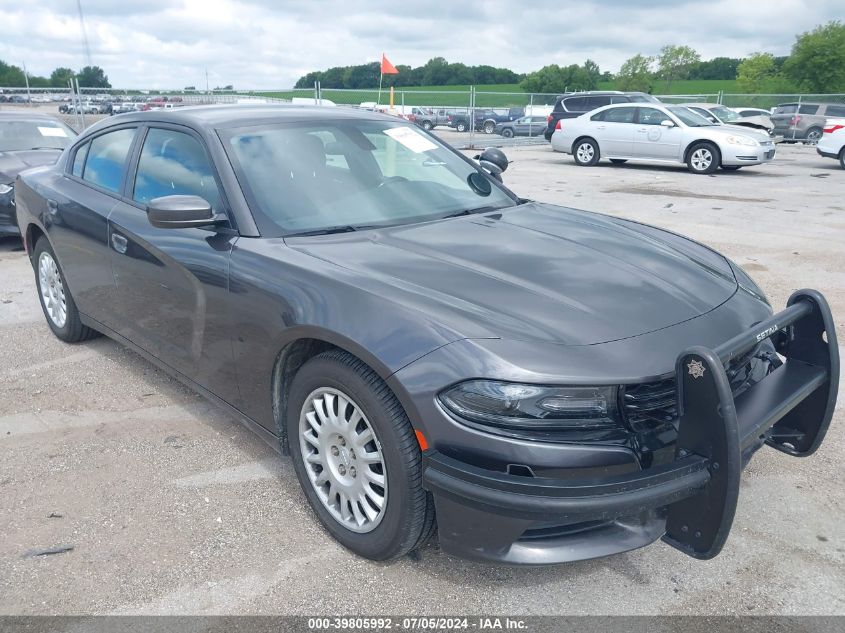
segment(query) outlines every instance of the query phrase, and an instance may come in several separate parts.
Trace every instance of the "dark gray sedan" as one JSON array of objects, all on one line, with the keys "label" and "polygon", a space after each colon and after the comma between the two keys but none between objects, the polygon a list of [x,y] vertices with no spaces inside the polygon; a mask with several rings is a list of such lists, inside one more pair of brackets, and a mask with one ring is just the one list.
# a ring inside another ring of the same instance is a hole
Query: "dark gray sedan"
[{"label": "dark gray sedan", "polygon": [[812,454],[824,438],[835,404],[839,367],[833,319],[820,292],[796,291],[785,309],[774,315],[764,293],[739,267],[702,244],[638,223],[519,198],[492,177],[508,163],[497,149],[472,162],[418,127],[388,116],[363,111],[301,107],[212,107],[121,115],[94,125],[69,147],[55,166],[26,171],[17,181],[17,214],[48,326],[58,338],[75,344],[102,332],[144,356],[221,406],[291,458],[313,510],[335,539],[362,556],[383,561],[414,551],[438,529],[443,549],[463,555],[513,563],[555,563],[627,551],[660,539],[699,559],[720,552],[733,522],[742,467],[763,444],[797,457]]},{"label": "dark gray sedan", "polygon": [[0,112],[0,236],[19,234],[15,209],[14,182],[20,172],[31,167],[52,164],[58,159],[62,152],[72,141],[76,137],[76,133],[62,122],[47,116],[25,112]]}]

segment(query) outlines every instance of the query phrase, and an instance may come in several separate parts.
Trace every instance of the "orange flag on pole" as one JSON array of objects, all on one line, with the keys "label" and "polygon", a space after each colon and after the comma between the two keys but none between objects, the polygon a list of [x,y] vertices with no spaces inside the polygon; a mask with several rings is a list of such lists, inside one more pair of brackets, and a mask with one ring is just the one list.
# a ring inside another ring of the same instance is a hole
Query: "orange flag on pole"
[{"label": "orange flag on pole", "polygon": [[399,72],[386,57],[383,53],[381,64],[381,74],[398,74]]}]

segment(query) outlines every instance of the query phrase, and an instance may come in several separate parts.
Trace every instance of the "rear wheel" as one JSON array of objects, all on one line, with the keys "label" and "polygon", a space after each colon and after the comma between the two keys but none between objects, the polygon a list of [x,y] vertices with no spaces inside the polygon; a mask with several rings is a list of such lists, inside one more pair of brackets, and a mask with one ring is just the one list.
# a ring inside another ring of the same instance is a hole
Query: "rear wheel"
[{"label": "rear wheel", "polygon": [[597,142],[591,138],[585,138],[577,140],[573,147],[573,154],[576,164],[583,166],[593,166],[599,161],[600,153]]},{"label": "rear wheel", "polygon": [[33,253],[37,287],[41,306],[49,327],[58,338],[66,342],[73,343],[84,341],[98,335],[96,331],[82,324],[74,301],[66,285],[63,274],[51,245],[45,237],[41,237],[36,243]]},{"label": "rear wheel", "polygon": [[843,147],[839,154],[839,161],[842,168],[845,169],[845,147]]},{"label": "rear wheel", "polygon": [[459,132],[465,132],[467,129],[467,124],[464,122],[458,122],[456,126],[456,130]]},{"label": "rear wheel", "polygon": [[623,164],[627,162],[627,159],[610,159],[610,162],[613,164]]},{"label": "rear wheel", "polygon": [[687,160],[688,167],[691,172],[697,174],[712,174],[719,166],[721,159],[719,151],[714,144],[706,142],[700,142],[692,146],[689,150]]},{"label": "rear wheel", "polygon": [[486,121],[483,126],[483,129],[484,133],[489,134],[493,134],[496,125],[495,122],[491,121]]},{"label": "rear wheel", "polygon": [[422,487],[421,453],[412,427],[398,400],[376,373],[360,360],[336,349],[310,359],[297,373],[290,388],[286,425],[295,469],[308,501],[324,526],[339,542],[357,554],[375,560],[386,560],[404,555],[422,545],[433,531],[434,511],[430,496]]},{"label": "rear wheel", "polygon": [[806,141],[810,143],[816,143],[822,138],[823,132],[822,128],[815,127],[811,127],[807,132],[806,137]]},{"label": "rear wheel", "polygon": [[511,138],[514,136],[514,132],[512,128],[504,128],[501,133],[502,136],[506,138]]}]

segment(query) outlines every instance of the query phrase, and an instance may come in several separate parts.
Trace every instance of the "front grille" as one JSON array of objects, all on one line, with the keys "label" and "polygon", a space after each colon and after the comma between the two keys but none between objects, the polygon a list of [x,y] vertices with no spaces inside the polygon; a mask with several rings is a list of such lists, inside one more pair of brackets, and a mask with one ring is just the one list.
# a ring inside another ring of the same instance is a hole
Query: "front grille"
[{"label": "front grille", "polygon": [[[625,386],[622,391],[622,406],[627,422],[631,429],[637,432],[647,431],[671,424],[676,426],[678,413],[676,381],[674,376],[657,381]],[[773,350],[762,350],[763,346],[772,347],[765,341],[744,354],[731,360],[725,369],[733,393],[736,397],[767,374],[777,361]]]}]

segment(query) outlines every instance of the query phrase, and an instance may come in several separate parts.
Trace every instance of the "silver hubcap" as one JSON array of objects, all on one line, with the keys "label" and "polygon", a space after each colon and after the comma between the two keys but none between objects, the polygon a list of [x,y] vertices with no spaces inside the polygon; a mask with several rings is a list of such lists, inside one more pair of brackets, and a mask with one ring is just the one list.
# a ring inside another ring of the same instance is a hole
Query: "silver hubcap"
[{"label": "silver hubcap", "polygon": [[350,398],[338,390],[331,388],[320,388],[310,394],[302,407],[299,424],[300,448],[310,482],[320,501],[337,522],[353,532],[366,533],[376,528],[382,520],[386,506],[388,492],[385,465],[381,447],[368,420],[358,405]]},{"label": "silver hubcap", "polygon": [[40,293],[47,315],[56,327],[63,328],[66,322],[67,310],[64,287],[60,272],[52,256],[46,252],[40,254],[38,265]]},{"label": "silver hubcap", "polygon": [[710,167],[713,160],[713,156],[711,151],[705,148],[699,148],[692,153],[691,162],[695,170],[702,171]]},{"label": "silver hubcap", "polygon": [[592,145],[588,143],[582,143],[577,149],[577,156],[581,162],[589,162],[595,156],[595,151]]},{"label": "silver hubcap", "polygon": [[815,130],[813,130],[808,134],[807,139],[811,141],[819,141],[822,135],[821,133]]}]

